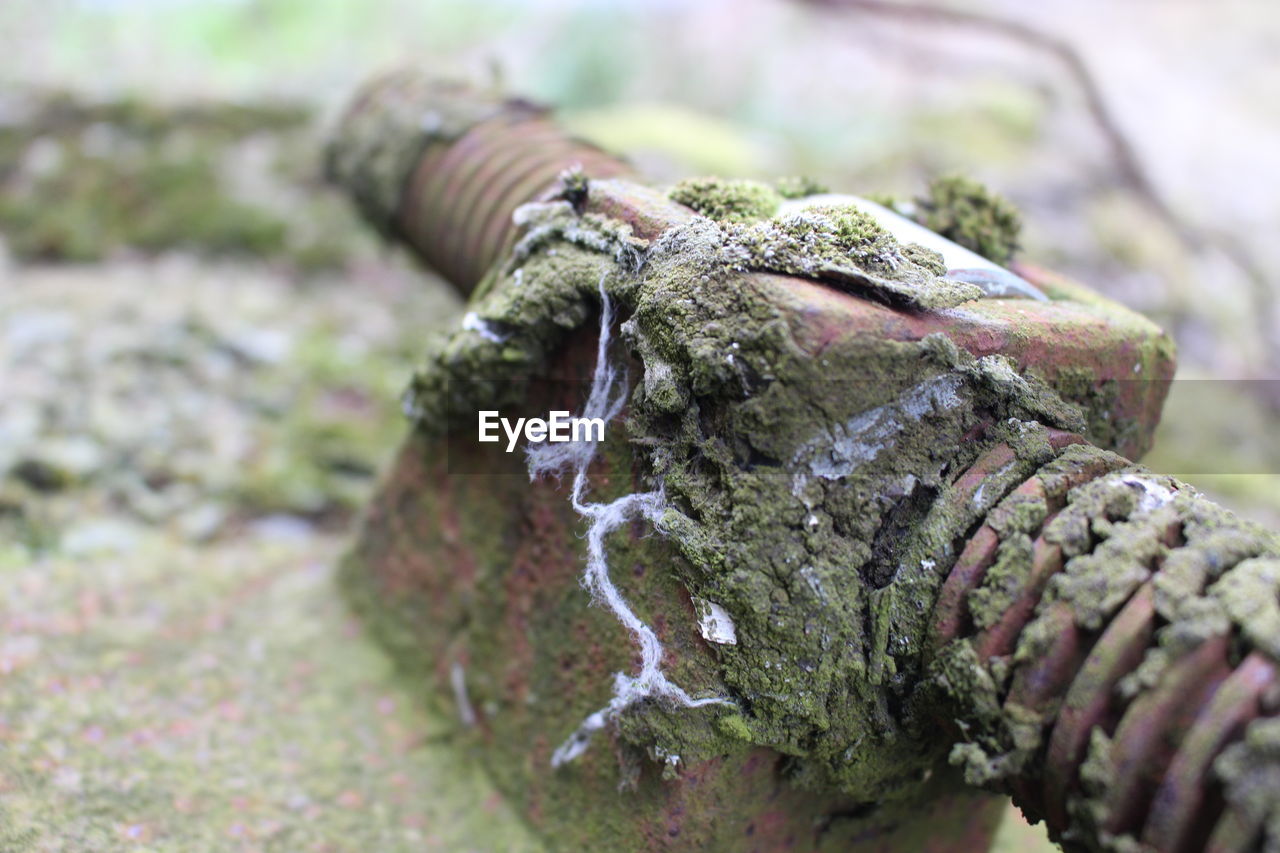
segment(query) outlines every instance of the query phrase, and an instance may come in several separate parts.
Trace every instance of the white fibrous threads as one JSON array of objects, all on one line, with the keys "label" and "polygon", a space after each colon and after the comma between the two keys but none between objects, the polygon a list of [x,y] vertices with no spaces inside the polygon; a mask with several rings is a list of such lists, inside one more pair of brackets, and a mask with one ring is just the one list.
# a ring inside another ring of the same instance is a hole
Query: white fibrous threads
[{"label": "white fibrous threads", "polygon": [[[587,559],[582,582],[594,600],[605,606],[632,635],[642,655],[638,674],[614,673],[613,697],[605,707],[589,715],[554,752],[550,761],[554,768],[576,759],[588,748],[592,736],[632,704],[647,698],[663,698],[677,705],[689,707],[729,703],[720,697],[694,698],[667,679],[660,667],[664,649],[653,630],[636,615],[610,578],[605,541],[608,534],[631,519],[642,518],[658,525],[666,503],[661,490],[627,495],[608,503],[586,502],[587,471],[596,451],[596,441],[574,441],[565,443],[532,445],[527,449],[530,479],[546,474],[559,476],[571,472],[573,476],[571,498],[573,509],[590,522],[586,533]],[[615,391],[618,370],[607,359],[614,313],[602,279],[599,286],[602,303],[597,358],[590,393],[581,416],[611,421],[623,409],[626,393],[625,383]]]}]

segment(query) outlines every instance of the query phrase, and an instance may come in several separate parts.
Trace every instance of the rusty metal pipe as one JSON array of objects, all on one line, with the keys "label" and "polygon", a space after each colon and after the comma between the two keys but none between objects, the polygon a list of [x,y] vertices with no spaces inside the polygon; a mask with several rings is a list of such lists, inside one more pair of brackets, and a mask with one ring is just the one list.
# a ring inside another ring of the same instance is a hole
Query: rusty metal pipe
[{"label": "rusty metal pipe", "polygon": [[512,232],[512,215],[516,208],[553,188],[564,170],[578,168],[597,178],[635,175],[626,162],[570,135],[548,118],[546,109],[525,99],[504,97],[460,84],[440,81],[406,70],[375,78],[358,93],[339,122],[326,152],[327,176],[351,195],[367,218],[386,235],[402,243],[467,296],[502,253]]},{"label": "rusty metal pipe", "polygon": [[[1174,627],[1170,590],[1184,583],[1188,564],[1210,566],[1201,587],[1185,593],[1189,606],[1209,606],[1204,587],[1251,560],[1278,558],[1280,547],[1251,527],[1176,484],[1153,499],[1158,508],[1116,510],[1127,489],[1149,486],[1124,457],[1097,450],[1082,436],[1050,430],[1055,457],[955,539],[954,559],[933,599],[919,603],[931,613],[922,678],[966,654],[988,673],[994,687],[984,695],[958,693],[939,723],[956,742],[1021,756],[1021,765],[992,775],[988,785],[1010,793],[1029,815],[1047,820],[1052,835],[1079,846],[1100,848],[1123,835],[1161,851],[1250,848],[1262,838],[1263,821],[1225,792],[1213,769],[1220,756],[1241,742],[1250,724],[1277,712],[1276,637],[1263,641],[1243,616],[1220,619],[1221,629],[1181,642],[1166,642]],[[351,108],[330,150],[331,172],[374,222],[468,294],[511,244],[515,208],[557,187],[557,175],[576,163],[592,180],[630,174],[626,164],[563,134],[539,107],[426,82],[410,75],[389,77],[370,86]],[[1104,605],[1086,608],[1063,592],[1092,557],[1091,547],[1065,543],[1059,530],[1069,521],[1086,529],[1141,523],[1159,509],[1158,545],[1129,586]],[[417,473],[394,477],[374,512],[360,555],[366,572],[390,582],[418,559],[412,551],[442,548],[426,532],[389,546],[377,525],[404,525],[403,507],[423,485],[419,441],[397,466]],[[613,186],[596,185],[588,208],[625,221],[649,239],[685,215]],[[954,476],[948,501],[972,500],[1017,455],[1011,447],[977,430],[971,438],[983,451],[967,470]],[[1031,543],[1030,555],[1018,564],[1007,561],[1004,507],[1035,500],[1046,507],[1042,521],[1017,533]],[[1161,398],[1137,397],[1115,414],[1141,423],[1140,436],[1153,429]],[[1002,612],[978,621],[971,609],[976,595],[1000,584],[1006,605]],[[884,321],[901,338],[905,324],[917,324],[920,337],[952,320],[901,314]],[[1050,292],[1057,286],[1051,275],[1023,267],[1022,274]],[[1115,351],[1090,355],[1106,368],[1132,345],[1118,342]],[[468,498],[442,497],[450,513],[466,512]],[[1022,360],[1051,367],[1043,351],[1031,346]],[[1104,785],[1095,766],[1083,774],[1084,764],[1110,760]],[[1132,454],[1143,450],[1140,442],[1118,448]],[[1208,517],[1221,535],[1205,536]],[[900,841],[888,841],[888,849],[906,849]],[[991,335],[990,323],[972,334]],[[990,349],[983,336],[971,345]]]}]

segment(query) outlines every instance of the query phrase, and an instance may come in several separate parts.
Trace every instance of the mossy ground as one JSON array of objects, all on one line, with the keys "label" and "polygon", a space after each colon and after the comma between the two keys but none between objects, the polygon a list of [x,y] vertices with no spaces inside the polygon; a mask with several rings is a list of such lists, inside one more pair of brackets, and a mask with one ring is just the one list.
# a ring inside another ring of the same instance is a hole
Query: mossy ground
[{"label": "mossy ground", "polygon": [[453,316],[458,305],[438,286],[391,264],[351,282],[317,279],[304,289],[260,262],[212,264],[173,254],[157,260],[66,267],[9,265],[0,277],[0,431],[5,437],[0,468],[0,673],[0,851],[382,851],[540,849],[483,776],[453,715],[433,714],[409,691],[337,593],[332,571],[346,545],[345,526],[405,429],[398,404],[420,330]]},{"label": "mossy ground", "polygon": [[402,431],[398,400],[416,347],[407,324],[414,316],[426,325],[449,316],[456,306],[442,290],[415,287],[407,278],[357,283],[318,282],[303,291],[263,266],[202,265],[188,258],[171,257],[158,262],[12,270],[0,290],[0,384],[7,390],[0,402],[0,532],[37,552],[158,526],[198,540],[213,538],[237,521],[282,514],[319,526],[340,523],[359,507]]},{"label": "mossy ground", "polygon": [[[0,261],[0,619],[0,851],[381,851],[539,849],[471,760],[454,716],[434,714],[417,702],[341,599],[331,573],[347,542],[345,530],[404,431],[399,402],[423,330],[454,317],[460,306],[440,283],[409,271],[394,254],[379,260],[366,237],[334,246],[344,277],[286,264],[270,245],[215,259],[203,232],[178,219],[175,245],[104,247],[110,261],[52,265],[12,247],[23,235],[0,226],[10,250]],[[98,217],[115,210],[88,197],[69,201]],[[47,199],[32,199],[50,218],[61,214]],[[330,201],[354,234],[357,227],[336,198]],[[205,186],[189,199],[218,205]],[[271,123],[249,111],[246,130]]]},{"label": "mossy ground", "polygon": [[0,693],[0,849],[7,851],[383,851],[540,850],[467,754],[456,718],[430,714],[402,690],[385,655],[362,631],[334,592],[331,567],[346,542],[341,536],[281,537],[264,528],[212,546],[192,546],[160,533],[145,534],[126,550],[83,558],[57,556],[32,562],[8,548],[0,557],[0,617],[5,627],[0,652],[5,687]]},{"label": "mossy ground", "polygon": [[[183,249],[204,255],[269,258],[301,272],[338,270],[367,239],[337,199],[318,192],[319,166],[313,108],[300,103],[274,102],[247,105],[215,102],[165,106],[130,97],[103,101],[82,100],[63,92],[27,92],[14,97],[14,116],[0,127],[0,225],[11,253],[23,260],[96,261],[123,253]],[[305,200],[310,214],[299,217],[298,205],[280,206],[280,197]]]}]

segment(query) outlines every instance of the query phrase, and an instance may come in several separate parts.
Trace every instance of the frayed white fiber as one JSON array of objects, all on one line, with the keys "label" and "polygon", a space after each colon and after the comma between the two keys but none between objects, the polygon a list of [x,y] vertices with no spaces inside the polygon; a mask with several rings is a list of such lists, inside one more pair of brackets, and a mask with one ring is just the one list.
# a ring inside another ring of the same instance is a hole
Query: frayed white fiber
[{"label": "frayed white fiber", "polygon": [[[583,498],[587,488],[587,470],[595,454],[595,442],[577,441],[556,444],[546,443],[528,447],[529,476],[573,472],[572,507],[591,522],[587,531],[587,562],[582,581],[594,600],[606,606],[634,638],[641,652],[641,666],[638,674],[614,673],[614,695],[605,707],[589,715],[553,753],[550,764],[556,768],[578,757],[588,748],[592,736],[626,708],[643,699],[660,697],[689,708],[729,702],[718,697],[696,699],[668,680],[661,670],[663,647],[653,630],[636,615],[609,577],[605,539],[609,533],[633,518],[644,518],[657,526],[666,503],[661,490],[627,495],[606,504],[588,502]],[[581,416],[603,418],[607,423],[619,414],[625,401],[625,388],[614,391],[618,371],[607,361],[614,313],[602,279],[599,286],[602,305],[597,360],[590,393]]]},{"label": "frayed white fiber", "polygon": [[[589,394],[580,417],[592,419],[597,418],[609,423],[620,413],[625,402],[626,388],[622,388],[615,394],[611,393],[617,380],[617,370],[608,360],[608,349],[610,344],[613,318],[612,304],[605,291],[603,276],[598,286],[602,301],[599,339],[597,349],[597,359]],[[531,480],[548,473],[558,477],[568,470],[575,473],[574,504],[577,510],[580,494],[577,481],[579,477],[585,480],[586,469],[594,457],[597,443],[589,440],[575,440],[568,442],[542,442],[528,445],[526,451],[528,468]]]}]

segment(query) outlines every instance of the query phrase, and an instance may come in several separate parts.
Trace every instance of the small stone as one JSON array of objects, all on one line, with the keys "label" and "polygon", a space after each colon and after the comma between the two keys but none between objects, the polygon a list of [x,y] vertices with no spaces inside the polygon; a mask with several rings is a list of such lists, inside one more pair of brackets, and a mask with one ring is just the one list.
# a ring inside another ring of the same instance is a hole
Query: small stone
[{"label": "small stone", "polygon": [[226,511],[224,507],[214,502],[206,502],[198,505],[182,514],[178,519],[178,527],[184,537],[192,541],[202,542],[211,539],[220,529],[226,518]]},{"label": "small stone", "polygon": [[314,535],[314,526],[308,521],[300,517],[286,514],[275,514],[258,519],[250,523],[249,527],[256,537],[264,540],[287,543],[293,543],[305,541]]},{"label": "small stone", "polygon": [[724,645],[737,645],[736,627],[731,617],[718,603],[693,596],[692,600],[699,619],[699,627],[702,637],[709,642]]},{"label": "small stone", "polygon": [[292,340],[288,334],[280,330],[261,328],[251,328],[238,333],[227,343],[234,351],[249,361],[265,364],[279,364],[288,356],[292,349]]},{"label": "small stone", "polygon": [[72,556],[85,556],[95,554],[117,552],[128,552],[135,549],[141,536],[140,529],[137,525],[122,520],[112,519],[103,519],[84,523],[72,527],[63,537],[61,551]]}]

